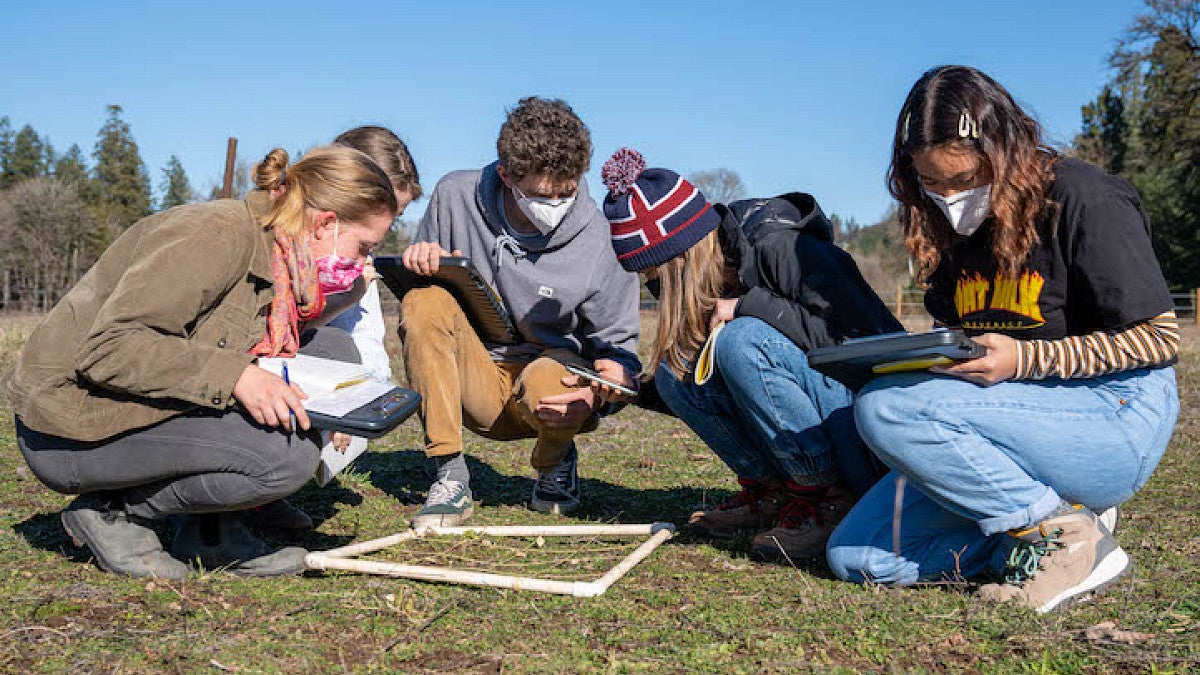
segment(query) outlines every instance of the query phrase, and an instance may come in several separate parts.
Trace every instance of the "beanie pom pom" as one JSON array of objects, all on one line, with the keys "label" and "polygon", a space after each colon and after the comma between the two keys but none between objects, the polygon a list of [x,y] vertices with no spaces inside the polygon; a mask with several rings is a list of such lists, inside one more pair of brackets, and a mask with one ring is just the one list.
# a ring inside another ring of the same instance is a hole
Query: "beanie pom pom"
[{"label": "beanie pom pom", "polygon": [[646,168],[646,162],[640,153],[633,149],[625,147],[617,151],[604,165],[601,172],[601,178],[613,196],[621,195],[627,193],[641,174]]}]

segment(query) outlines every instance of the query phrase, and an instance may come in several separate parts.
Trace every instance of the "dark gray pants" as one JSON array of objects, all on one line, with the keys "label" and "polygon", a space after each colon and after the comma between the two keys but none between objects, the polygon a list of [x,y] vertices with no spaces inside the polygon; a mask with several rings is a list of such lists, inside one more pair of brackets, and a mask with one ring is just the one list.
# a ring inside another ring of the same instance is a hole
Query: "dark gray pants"
[{"label": "dark gray pants", "polygon": [[[37,433],[17,421],[18,445],[32,472],[50,489],[69,494],[116,490],[123,498],[128,514],[156,520],[173,514],[227,512],[259,505],[294,494],[314,474],[319,456],[320,436],[316,430],[295,434],[259,425],[240,410],[222,412],[198,411],[173,418],[156,425],[97,442],[83,442]],[[358,351],[347,333],[336,328],[325,327],[306,333],[302,353],[345,361],[360,362]]]}]

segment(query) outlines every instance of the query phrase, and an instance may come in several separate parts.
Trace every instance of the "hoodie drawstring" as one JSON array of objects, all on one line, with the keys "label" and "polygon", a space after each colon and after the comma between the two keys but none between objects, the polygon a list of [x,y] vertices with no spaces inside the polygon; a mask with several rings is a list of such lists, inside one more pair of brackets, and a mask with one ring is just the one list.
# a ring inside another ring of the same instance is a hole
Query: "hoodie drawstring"
[{"label": "hoodie drawstring", "polygon": [[492,255],[499,267],[501,251],[506,250],[516,259],[521,259],[526,257],[526,252],[520,247],[518,242],[515,237],[506,233],[502,233],[496,237],[492,250]]}]

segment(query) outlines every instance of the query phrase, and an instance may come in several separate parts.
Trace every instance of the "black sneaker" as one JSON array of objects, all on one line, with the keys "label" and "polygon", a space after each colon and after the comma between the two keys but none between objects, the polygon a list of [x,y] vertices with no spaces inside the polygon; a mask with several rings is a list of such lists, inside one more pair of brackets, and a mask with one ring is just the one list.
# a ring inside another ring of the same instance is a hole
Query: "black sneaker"
[{"label": "black sneaker", "polygon": [[533,510],[557,515],[570,513],[580,505],[579,484],[577,472],[577,449],[573,443],[562,460],[554,469],[540,473],[534,485],[530,505]]}]

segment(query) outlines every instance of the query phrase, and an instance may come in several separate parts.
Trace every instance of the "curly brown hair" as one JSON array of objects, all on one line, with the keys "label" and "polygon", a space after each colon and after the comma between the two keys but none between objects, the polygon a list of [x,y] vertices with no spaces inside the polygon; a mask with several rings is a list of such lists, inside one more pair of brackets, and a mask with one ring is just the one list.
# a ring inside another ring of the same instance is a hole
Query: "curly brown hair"
[{"label": "curly brown hair", "polygon": [[[1021,109],[1001,85],[981,71],[967,66],[939,66],[924,73],[911,89],[897,119],[891,162],[887,177],[889,191],[900,203],[899,218],[908,250],[919,265],[918,282],[924,284],[940,260],[941,252],[951,245],[955,232],[940,210],[924,192],[912,158],[914,154],[940,147],[957,146],[979,155],[992,178],[990,205],[994,221],[991,246],[1002,274],[1013,277],[1039,239],[1038,224],[1044,213],[1057,207],[1047,196],[1058,154],[1044,141],[1041,125]],[[959,132],[964,113],[976,126],[965,135]]]},{"label": "curly brown hair", "polygon": [[547,176],[556,181],[578,181],[589,168],[592,151],[590,132],[568,104],[561,100],[527,97],[520,100],[516,108],[509,111],[507,118],[501,128],[497,144],[498,156],[501,164],[512,179],[518,181],[529,175]]}]

